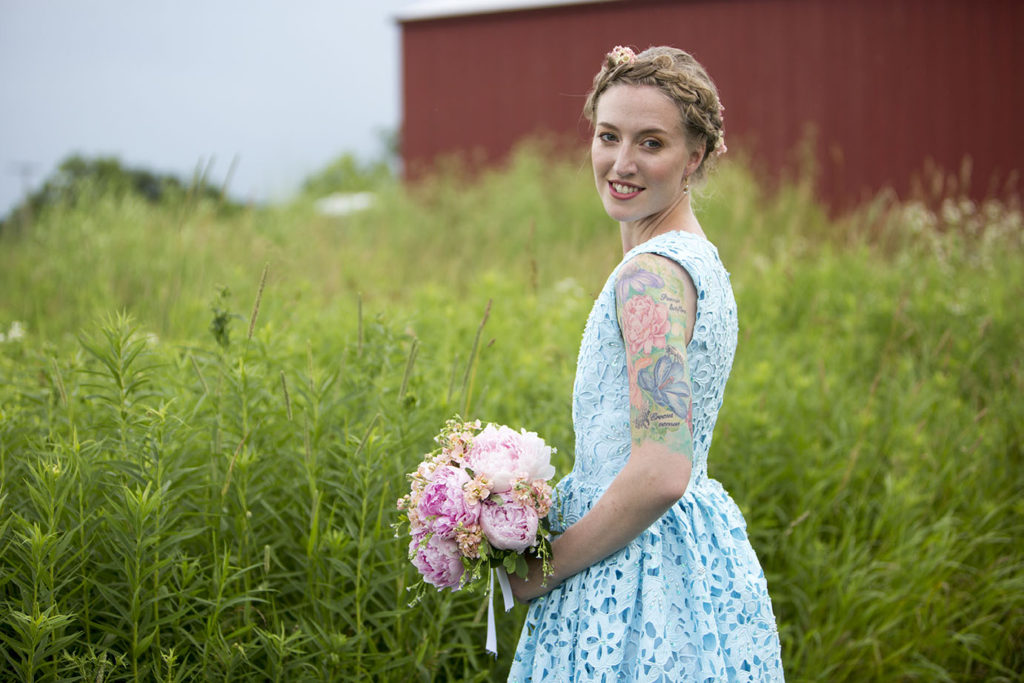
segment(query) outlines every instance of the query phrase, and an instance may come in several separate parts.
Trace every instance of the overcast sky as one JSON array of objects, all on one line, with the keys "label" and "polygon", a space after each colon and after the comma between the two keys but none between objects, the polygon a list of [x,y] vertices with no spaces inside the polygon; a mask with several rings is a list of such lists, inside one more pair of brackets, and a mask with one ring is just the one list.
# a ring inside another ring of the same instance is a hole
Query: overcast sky
[{"label": "overcast sky", "polygon": [[210,180],[221,183],[234,157],[239,161],[229,189],[238,198],[261,200],[285,197],[308,175],[346,151],[370,159],[382,153],[381,134],[398,129],[400,114],[400,41],[394,15],[417,2],[401,0],[0,0],[0,217],[22,198],[27,182],[34,190],[68,154],[118,155],[125,164],[190,177],[198,162],[214,159]]}]

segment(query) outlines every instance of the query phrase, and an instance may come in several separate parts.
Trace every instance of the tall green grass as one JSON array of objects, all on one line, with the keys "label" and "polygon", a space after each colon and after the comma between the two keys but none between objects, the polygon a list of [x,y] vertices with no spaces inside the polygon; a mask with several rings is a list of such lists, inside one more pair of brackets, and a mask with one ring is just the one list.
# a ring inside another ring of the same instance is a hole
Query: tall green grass
[{"label": "tall green grass", "polygon": [[[375,209],[345,218],[322,218],[305,203],[224,216],[202,203],[163,208],[112,196],[47,211],[30,230],[0,238],[0,333],[19,320],[28,333],[0,344],[0,668],[10,680],[502,680],[525,610],[498,619],[500,658],[484,654],[485,617],[480,596],[432,594],[411,610],[407,605],[414,573],[390,527],[405,479],[443,420],[454,412],[536,429],[557,447],[560,473],[572,466],[571,386],[579,337],[592,298],[620,256],[617,230],[603,214],[584,164],[547,162],[541,152],[525,151],[506,168],[474,179],[455,169],[411,190],[382,185]],[[740,166],[724,167],[700,199],[698,214],[732,274],[741,320],[740,346],[708,465],[742,507],[772,592],[789,680],[1016,680],[1024,666],[1024,495],[1021,314],[1024,310],[1021,214],[1005,206],[945,196],[934,204],[881,202],[843,219],[829,219],[800,184],[766,195]]]}]

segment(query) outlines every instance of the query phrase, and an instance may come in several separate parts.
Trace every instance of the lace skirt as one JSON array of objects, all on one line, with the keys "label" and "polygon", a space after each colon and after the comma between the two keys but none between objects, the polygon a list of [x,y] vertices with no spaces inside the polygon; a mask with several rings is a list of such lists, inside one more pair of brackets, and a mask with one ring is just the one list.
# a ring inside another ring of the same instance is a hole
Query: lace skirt
[{"label": "lace skirt", "polygon": [[[746,526],[738,507],[718,481],[697,475],[682,498],[660,519],[620,551],[582,571],[531,604],[508,680],[513,682],[636,681],[651,682],[704,681],[783,681],[779,639],[763,572],[746,535]],[[571,474],[558,484],[558,506],[551,512],[552,528],[562,530],[581,518],[602,493],[605,487],[585,484]]]}]

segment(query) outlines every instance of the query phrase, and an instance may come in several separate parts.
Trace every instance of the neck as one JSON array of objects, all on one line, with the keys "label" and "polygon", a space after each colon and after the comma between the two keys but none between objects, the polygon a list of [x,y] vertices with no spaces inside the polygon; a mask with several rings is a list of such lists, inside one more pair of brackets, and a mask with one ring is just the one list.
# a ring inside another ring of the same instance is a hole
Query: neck
[{"label": "neck", "polygon": [[688,196],[684,196],[680,201],[660,214],[649,216],[637,221],[625,222],[620,222],[620,229],[624,254],[628,252],[635,247],[661,234],[673,231],[680,231],[689,232],[705,237],[698,220],[692,210]]}]

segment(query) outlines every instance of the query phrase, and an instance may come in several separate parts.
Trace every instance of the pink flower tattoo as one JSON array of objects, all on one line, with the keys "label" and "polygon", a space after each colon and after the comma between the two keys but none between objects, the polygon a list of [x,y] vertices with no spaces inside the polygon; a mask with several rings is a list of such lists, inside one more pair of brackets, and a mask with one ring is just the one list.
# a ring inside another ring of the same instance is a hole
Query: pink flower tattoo
[{"label": "pink flower tattoo", "polygon": [[651,296],[636,296],[625,303],[623,317],[623,335],[630,355],[642,354],[650,354],[654,348],[664,348],[666,344],[666,335],[670,329],[670,324],[668,318],[668,307],[655,301]]}]

